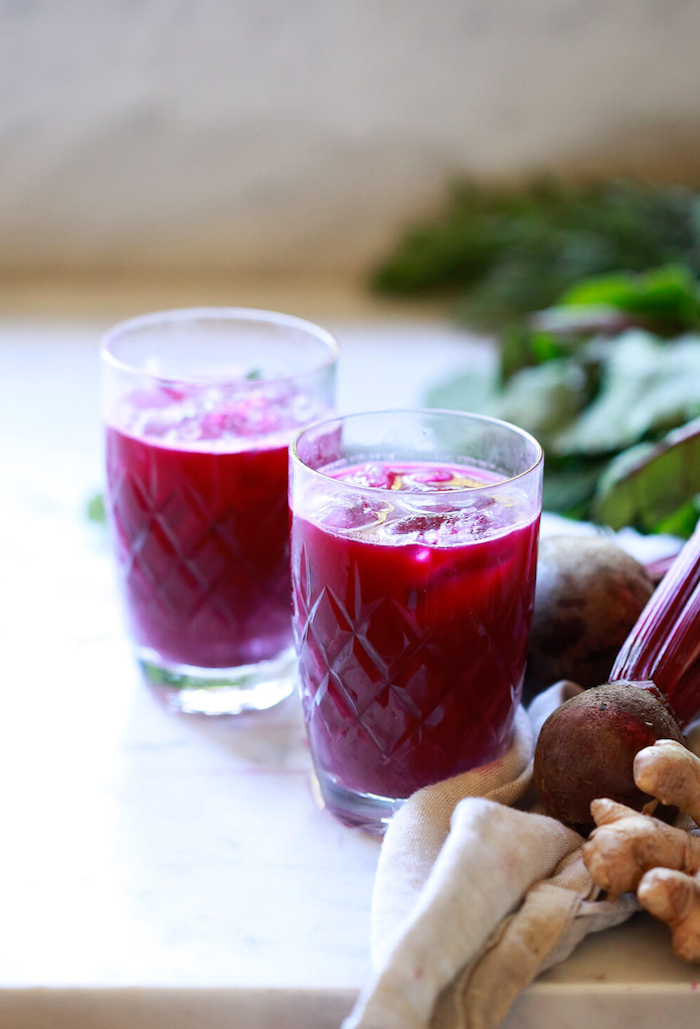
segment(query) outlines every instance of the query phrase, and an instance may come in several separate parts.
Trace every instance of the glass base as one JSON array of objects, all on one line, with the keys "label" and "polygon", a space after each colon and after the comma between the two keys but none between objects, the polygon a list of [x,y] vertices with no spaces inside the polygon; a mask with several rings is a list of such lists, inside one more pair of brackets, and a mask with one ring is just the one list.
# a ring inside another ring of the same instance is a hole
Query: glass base
[{"label": "glass base", "polygon": [[136,654],[144,679],[164,701],[169,709],[178,712],[211,715],[236,715],[246,711],[260,711],[274,706],[290,695],[294,688],[296,676],[296,659],[294,649],[290,647],[274,659],[234,668],[201,668],[164,662],[155,652],[142,648]]},{"label": "glass base", "polygon": [[316,768],[314,778],[314,790],[323,807],[327,808],[331,814],[344,824],[375,835],[383,835],[393,815],[405,803],[405,799],[389,798],[377,795],[352,791],[340,785],[334,777]]}]

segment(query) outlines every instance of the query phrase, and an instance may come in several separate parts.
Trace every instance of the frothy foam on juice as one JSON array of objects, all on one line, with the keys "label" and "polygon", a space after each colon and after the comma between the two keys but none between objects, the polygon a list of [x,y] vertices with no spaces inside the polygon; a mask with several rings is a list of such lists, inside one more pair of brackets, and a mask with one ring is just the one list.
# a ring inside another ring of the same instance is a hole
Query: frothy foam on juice
[{"label": "frothy foam on juice", "polygon": [[118,408],[113,423],[122,431],[139,438],[145,438],[159,445],[180,449],[225,452],[286,445],[296,429],[322,416],[327,410],[321,401],[279,382],[264,382],[251,386],[249,379],[204,388],[177,384],[169,384],[130,394]]}]

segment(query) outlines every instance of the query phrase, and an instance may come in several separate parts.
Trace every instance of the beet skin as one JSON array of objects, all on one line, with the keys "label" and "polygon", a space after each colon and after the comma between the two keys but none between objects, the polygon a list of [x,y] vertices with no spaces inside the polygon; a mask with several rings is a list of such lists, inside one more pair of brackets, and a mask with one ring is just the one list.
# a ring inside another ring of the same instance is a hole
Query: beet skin
[{"label": "beet skin", "polygon": [[541,539],[537,568],[537,582],[524,691],[524,698],[529,699],[561,679],[571,679],[586,689],[606,682],[618,653],[653,591],[653,585],[643,566],[611,541],[597,537],[556,536]]},{"label": "beet skin", "polygon": [[660,739],[673,739],[685,745],[684,736],[656,689],[623,683],[613,683],[592,688],[567,701],[552,713],[542,727],[536,746],[534,762],[534,785],[547,813],[568,825],[583,830],[591,826],[590,804],[593,799],[609,798],[640,811],[652,798],[636,788],[633,776],[633,760],[638,751]]}]

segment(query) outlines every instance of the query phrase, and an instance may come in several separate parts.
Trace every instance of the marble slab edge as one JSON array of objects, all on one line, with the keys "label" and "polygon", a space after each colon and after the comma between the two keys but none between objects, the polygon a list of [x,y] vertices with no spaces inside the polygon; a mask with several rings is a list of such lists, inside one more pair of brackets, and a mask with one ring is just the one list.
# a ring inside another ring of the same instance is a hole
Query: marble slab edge
[{"label": "marble slab edge", "polygon": [[[354,1004],[358,991],[347,989],[328,990],[219,988],[121,987],[19,987],[0,989],[0,1026],[22,1029],[139,1029],[146,1027],[166,1029],[338,1029]],[[700,1008],[700,988],[694,983],[534,984],[522,994],[503,1023],[502,1029],[577,1029],[618,1029],[622,1025],[634,1025],[636,1029],[658,1029],[673,1012],[673,1025],[696,1024]]]},{"label": "marble slab edge", "polygon": [[147,987],[21,987],[0,989],[0,1026],[13,1029],[129,1029],[253,1029],[337,1029],[352,1008],[358,991],[346,989],[323,990],[264,988]]}]

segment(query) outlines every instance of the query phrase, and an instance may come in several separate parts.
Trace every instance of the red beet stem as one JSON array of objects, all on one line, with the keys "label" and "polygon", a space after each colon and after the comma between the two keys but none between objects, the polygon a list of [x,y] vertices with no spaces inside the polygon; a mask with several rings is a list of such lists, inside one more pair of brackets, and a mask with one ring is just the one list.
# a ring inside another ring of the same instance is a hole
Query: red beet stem
[{"label": "red beet stem", "polygon": [[644,566],[646,572],[654,585],[658,585],[662,580],[675,561],[679,552],[677,549],[675,552],[645,563]]},{"label": "red beet stem", "polygon": [[646,605],[616,658],[609,681],[653,680],[671,708],[680,726],[684,729],[700,712],[700,525],[681,551]]}]

